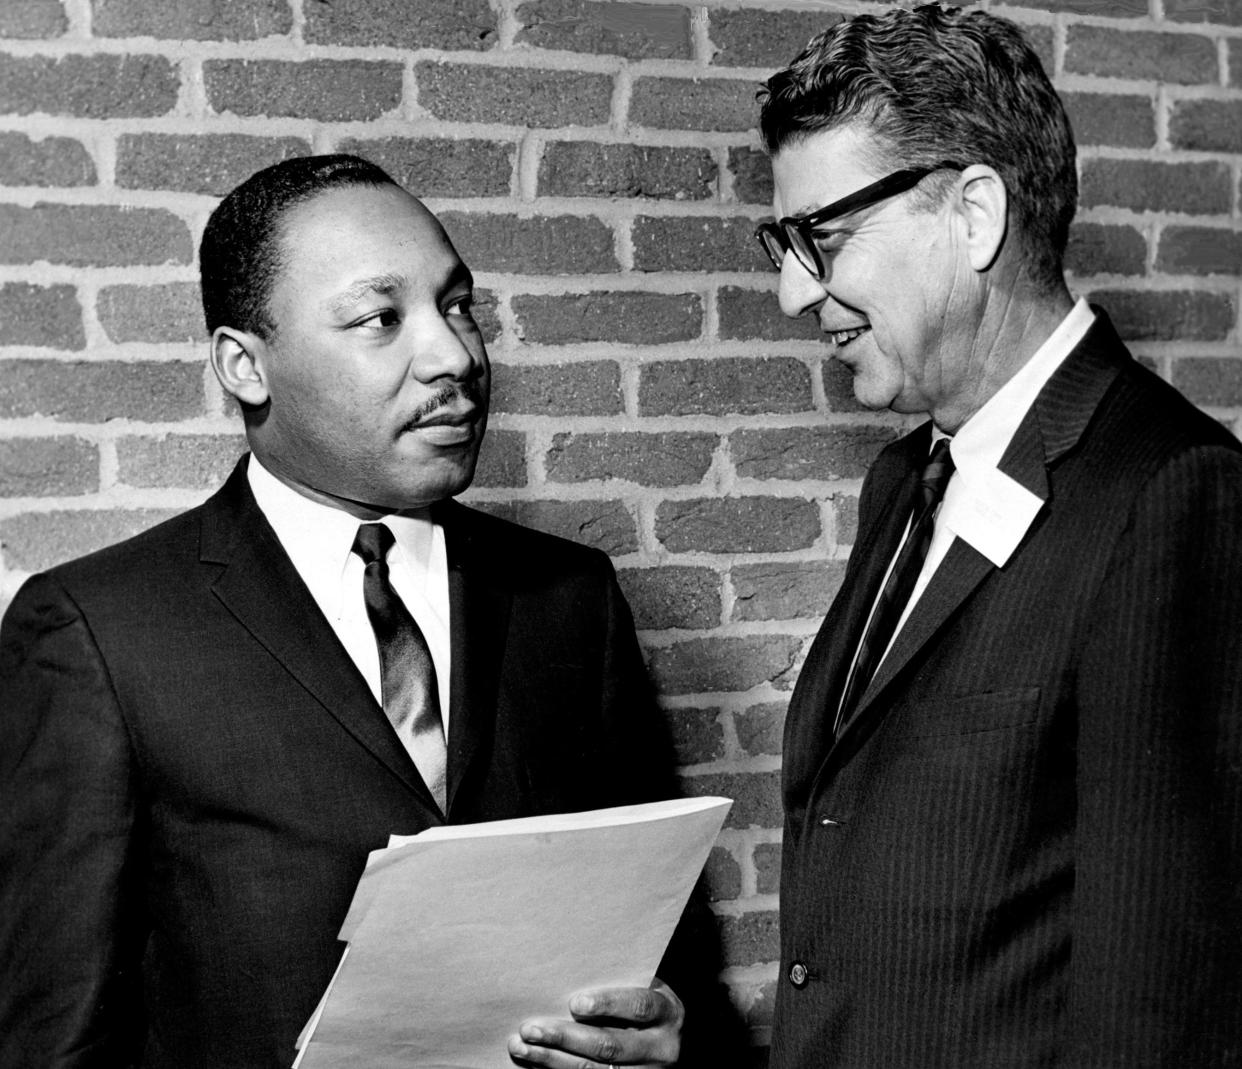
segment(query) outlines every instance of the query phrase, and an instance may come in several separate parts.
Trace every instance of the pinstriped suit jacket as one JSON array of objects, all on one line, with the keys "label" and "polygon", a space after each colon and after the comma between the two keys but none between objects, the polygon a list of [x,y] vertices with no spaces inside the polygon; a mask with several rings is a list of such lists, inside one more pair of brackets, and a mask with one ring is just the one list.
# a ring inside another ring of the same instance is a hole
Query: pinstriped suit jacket
[{"label": "pinstriped suit jacket", "polygon": [[883,1067],[887,1069],[1168,1066],[1186,1069],[1242,1064],[1242,445],[1132,359],[1103,315],[1043,390],[1000,467],[1046,502],[1015,554],[999,569],[958,539],[869,687],[851,727],[833,744],[830,724],[867,609],[906,519],[890,507],[927,453],[929,424],[884,450],[862,487],[857,543],[840,593],[815,640],[792,698],[785,734],[781,965],[773,1034],[772,1069]]}]

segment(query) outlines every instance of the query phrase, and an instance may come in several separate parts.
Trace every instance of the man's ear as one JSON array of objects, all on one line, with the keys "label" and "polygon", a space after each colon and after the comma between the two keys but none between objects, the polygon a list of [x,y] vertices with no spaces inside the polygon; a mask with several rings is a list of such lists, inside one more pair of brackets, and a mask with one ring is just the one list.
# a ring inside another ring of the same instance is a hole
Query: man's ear
[{"label": "man's ear", "polygon": [[266,348],[264,341],[255,334],[226,327],[220,327],[213,333],[211,345],[211,365],[223,389],[245,406],[260,407],[270,400],[265,372]]},{"label": "man's ear", "polygon": [[961,174],[955,189],[955,207],[962,225],[970,264],[975,271],[982,272],[991,268],[1004,245],[1007,232],[1008,195],[1002,178],[994,168],[977,163],[966,168]]}]

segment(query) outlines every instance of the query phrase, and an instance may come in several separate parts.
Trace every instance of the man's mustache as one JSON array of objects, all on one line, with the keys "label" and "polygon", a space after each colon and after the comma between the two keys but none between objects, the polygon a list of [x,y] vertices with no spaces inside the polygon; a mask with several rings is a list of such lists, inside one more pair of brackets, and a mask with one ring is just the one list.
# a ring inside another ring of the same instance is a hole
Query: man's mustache
[{"label": "man's mustache", "polygon": [[445,409],[482,408],[487,403],[484,393],[477,379],[469,379],[461,382],[447,385],[417,407],[408,421],[408,425],[413,426]]}]

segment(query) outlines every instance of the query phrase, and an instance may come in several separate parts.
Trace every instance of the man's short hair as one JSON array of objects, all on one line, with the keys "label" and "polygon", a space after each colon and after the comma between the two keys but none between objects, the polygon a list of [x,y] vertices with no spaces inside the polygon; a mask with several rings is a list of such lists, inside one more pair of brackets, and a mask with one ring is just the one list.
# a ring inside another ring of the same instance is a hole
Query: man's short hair
[{"label": "man's short hair", "polygon": [[288,159],[262,169],[231,191],[212,212],[204,231],[200,249],[201,290],[207,330],[211,332],[223,325],[269,337],[276,328],[270,310],[270,296],[282,264],[281,221],[287,210],[329,189],[355,185],[371,187],[398,184],[381,168],[355,155],[333,154]]},{"label": "man's short hair", "polygon": [[933,166],[942,161],[993,166],[1004,180],[1009,200],[1009,218],[1035,280],[1047,286],[1061,284],[1062,259],[1077,198],[1074,137],[1065,111],[1040,62],[1015,23],[983,12],[931,5],[849,17],[816,36],[792,63],[772,76],[761,91],[761,134],[769,154],[814,133],[857,122],[870,130],[885,158],[875,161],[891,168]]}]

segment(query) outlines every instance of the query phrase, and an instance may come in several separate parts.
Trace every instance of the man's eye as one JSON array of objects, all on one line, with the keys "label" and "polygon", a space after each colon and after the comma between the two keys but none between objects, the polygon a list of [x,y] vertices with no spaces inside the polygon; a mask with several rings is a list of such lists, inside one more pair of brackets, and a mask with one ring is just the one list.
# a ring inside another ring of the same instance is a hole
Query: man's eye
[{"label": "man's eye", "polygon": [[822,252],[831,254],[839,250],[842,246],[848,233],[841,230],[825,230],[823,231],[814,231],[812,236],[818,249]]},{"label": "man's eye", "polygon": [[397,325],[399,318],[395,310],[391,309],[385,309],[374,313],[357,322],[356,326],[364,327],[372,329],[385,329]]},{"label": "man's eye", "polygon": [[455,300],[445,307],[445,315],[456,316],[471,316],[474,301],[472,295],[465,295]]}]

